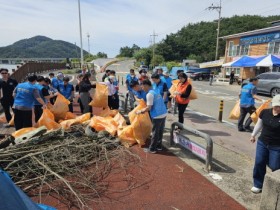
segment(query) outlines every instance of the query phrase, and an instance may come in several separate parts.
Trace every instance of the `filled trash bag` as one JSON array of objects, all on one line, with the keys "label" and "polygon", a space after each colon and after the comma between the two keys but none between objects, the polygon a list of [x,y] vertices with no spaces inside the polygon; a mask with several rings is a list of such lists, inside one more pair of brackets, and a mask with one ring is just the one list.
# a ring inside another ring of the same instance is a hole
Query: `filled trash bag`
[{"label": "filled trash bag", "polygon": [[61,125],[55,121],[54,115],[50,110],[46,108],[47,109],[43,109],[43,113],[37,123],[38,127],[44,126],[49,130],[55,130],[61,128]]},{"label": "filled trash bag", "polygon": [[70,101],[66,99],[63,95],[59,93],[56,98],[54,105],[48,104],[50,111],[54,114],[55,120],[55,121],[64,120],[66,116],[66,114],[69,110],[68,104],[69,106],[70,102]]},{"label": "filled trash bag", "polygon": [[118,137],[120,140],[122,144],[128,147],[133,145],[137,143],[136,139],[134,137],[134,130],[132,125],[130,125],[123,128],[124,129],[119,129],[118,132]]},{"label": "filled trash bag", "polygon": [[114,120],[114,121],[118,123],[118,128],[122,128],[126,126],[127,126],[126,121],[123,116],[119,113],[113,118]]},{"label": "filled trash bag", "polygon": [[97,107],[101,107],[105,108],[108,107],[108,89],[107,85],[102,84],[98,83],[96,85],[96,89],[93,99],[89,104],[90,106]]},{"label": "filled trash bag", "polygon": [[140,145],[144,145],[147,139],[150,135],[152,130],[152,126],[153,126],[148,113],[147,112],[143,114],[138,114],[134,119],[131,125],[133,130],[134,138],[137,142]]},{"label": "filled trash bag", "polygon": [[240,100],[238,100],[235,105],[231,112],[230,111],[229,119],[236,120],[238,120],[240,116]]},{"label": "filled trash bag", "polygon": [[[173,80],[172,83],[172,85],[170,89],[169,88],[170,96],[170,97],[174,98],[177,96],[173,93],[177,90],[177,88],[179,81],[180,80]],[[191,84],[192,85],[192,89],[189,97],[190,100],[194,100],[198,98],[197,94],[194,87],[193,88],[192,81],[189,77],[188,80],[189,84]]]},{"label": "filled trash bag", "polygon": [[131,112],[130,111],[128,115],[129,117],[130,123],[132,123],[136,117],[137,116],[136,112],[141,110],[145,108],[146,106],[146,104],[144,100],[142,99],[137,99],[138,104]]},{"label": "filled trash bag", "polygon": [[252,121],[256,124],[258,120],[260,114],[262,110],[269,108],[271,101],[271,99],[270,99],[266,101],[251,115],[251,117]]},{"label": "filled trash bag", "polygon": [[191,84],[192,85],[192,88],[189,98],[190,100],[194,100],[198,98],[197,95],[197,94],[193,85],[192,84],[192,81],[189,77],[188,80],[189,84]]},{"label": "filled trash bag", "polygon": [[93,117],[92,117],[90,122],[89,125],[90,126],[95,129],[95,130],[99,132],[100,131],[106,130],[108,132],[113,136],[115,136],[117,133],[118,127],[118,123],[111,117],[110,116],[106,117],[95,116]]},{"label": "filled trash bag", "polygon": [[78,116],[77,115],[71,112],[67,112],[65,116],[65,120],[74,119]]},{"label": "filled trash bag", "polygon": [[94,116],[98,116],[105,117],[109,116],[113,117],[119,113],[119,111],[117,110],[112,110],[108,107],[104,109],[105,108],[96,107],[92,107],[93,113]]}]

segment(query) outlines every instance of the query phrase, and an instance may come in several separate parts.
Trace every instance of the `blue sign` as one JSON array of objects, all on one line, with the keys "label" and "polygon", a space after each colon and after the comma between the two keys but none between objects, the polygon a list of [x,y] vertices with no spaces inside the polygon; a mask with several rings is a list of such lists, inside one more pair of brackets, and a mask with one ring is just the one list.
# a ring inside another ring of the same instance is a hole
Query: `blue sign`
[{"label": "blue sign", "polygon": [[280,41],[280,31],[278,32],[277,32],[265,34],[253,36],[242,37],[240,40],[239,46],[240,45],[248,45],[257,44],[266,43],[274,41]]}]

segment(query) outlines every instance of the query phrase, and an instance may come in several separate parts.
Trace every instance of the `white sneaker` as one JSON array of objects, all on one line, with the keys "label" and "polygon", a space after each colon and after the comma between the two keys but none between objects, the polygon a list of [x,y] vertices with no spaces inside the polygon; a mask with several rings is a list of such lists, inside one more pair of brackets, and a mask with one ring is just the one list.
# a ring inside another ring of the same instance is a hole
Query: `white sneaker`
[{"label": "white sneaker", "polygon": [[256,187],[252,187],[251,189],[251,193],[252,192],[256,194],[261,193],[262,189]]}]

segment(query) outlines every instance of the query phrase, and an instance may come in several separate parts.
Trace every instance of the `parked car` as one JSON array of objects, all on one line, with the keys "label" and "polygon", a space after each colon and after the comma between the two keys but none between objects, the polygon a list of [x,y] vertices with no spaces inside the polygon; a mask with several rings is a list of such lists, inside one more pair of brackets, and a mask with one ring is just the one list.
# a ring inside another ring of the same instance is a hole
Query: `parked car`
[{"label": "parked car", "polygon": [[149,69],[148,66],[144,65],[140,65],[139,70],[139,71],[143,69],[146,70],[147,73]]},{"label": "parked car", "polygon": [[[258,93],[267,94],[273,97],[278,94],[280,94],[280,72],[270,72],[268,73],[264,73],[257,76],[257,77],[259,80],[257,88],[258,92]],[[249,83],[249,80],[244,80],[242,84],[242,88],[245,85]]]},{"label": "parked car", "polygon": [[191,79],[196,80],[202,81],[203,80],[209,80],[210,76],[210,73],[208,72],[194,72],[196,73],[192,73],[190,76]]},{"label": "parked car", "polygon": [[189,78],[191,75],[191,74],[195,73],[195,71],[189,70],[185,72]]}]

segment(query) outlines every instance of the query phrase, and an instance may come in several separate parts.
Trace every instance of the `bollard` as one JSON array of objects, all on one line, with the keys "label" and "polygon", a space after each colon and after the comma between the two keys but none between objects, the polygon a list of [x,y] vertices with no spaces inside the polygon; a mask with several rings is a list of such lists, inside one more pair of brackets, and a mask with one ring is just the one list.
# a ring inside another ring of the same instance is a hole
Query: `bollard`
[{"label": "bollard", "polygon": [[124,85],[123,78],[122,76],[122,85]]},{"label": "bollard", "polygon": [[118,76],[118,83],[120,81],[119,74]]},{"label": "bollard", "polygon": [[224,103],[222,99],[220,102],[219,113],[219,119],[217,119],[221,122],[222,122],[223,112],[223,107]]}]

